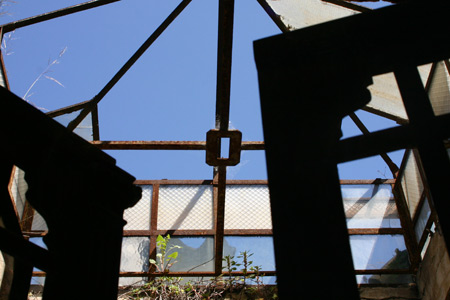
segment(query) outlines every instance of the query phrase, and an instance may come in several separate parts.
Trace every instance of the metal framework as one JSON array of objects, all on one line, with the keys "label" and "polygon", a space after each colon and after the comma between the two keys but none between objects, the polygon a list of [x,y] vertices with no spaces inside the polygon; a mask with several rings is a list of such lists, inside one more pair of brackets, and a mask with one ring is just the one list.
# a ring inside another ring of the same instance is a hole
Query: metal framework
[{"label": "metal framework", "polygon": [[[215,164],[212,179],[203,181],[176,181],[164,180],[136,181],[140,185],[149,185],[153,186],[151,229],[146,231],[125,231],[125,237],[140,236],[150,238],[150,258],[154,258],[156,254],[155,242],[158,234],[170,234],[174,236],[213,236],[215,243],[214,250],[215,272],[172,272],[177,276],[208,276],[222,273],[222,252],[224,237],[229,235],[258,236],[272,236],[272,230],[224,230],[225,198],[225,190],[228,185],[266,185],[267,181],[227,181],[227,163]],[[92,144],[103,150],[191,150],[202,151],[216,159],[220,159],[220,138],[230,132],[228,127],[230,116],[230,92],[233,37],[234,0],[219,0],[216,107],[215,118],[215,130],[219,133],[218,150],[208,151],[208,141],[101,141],[100,136],[100,128],[98,120],[98,104],[113,87],[189,4],[192,0],[183,0],[148,38],[102,89],[92,99],[47,113],[51,118],[74,112],[79,112],[78,116],[69,123],[67,128],[73,130],[91,113],[93,128],[93,139]],[[156,227],[159,186],[168,185],[212,185],[214,201],[214,230],[158,230]],[[347,232],[351,235],[381,235],[400,234],[404,236],[411,264],[409,269],[355,270],[356,274],[415,274],[421,261],[421,253],[426,244],[430,230],[436,222],[436,211],[430,202],[431,214],[419,239],[416,238],[415,229],[419,221],[419,213],[411,215],[400,181],[394,179],[383,182],[392,185],[398,212],[403,228],[383,229],[351,229]],[[417,145],[411,141],[410,128],[424,126],[422,123],[414,124],[414,114],[410,114],[411,124],[371,134],[354,113],[349,115],[367,138],[363,140],[359,144],[373,145],[389,136],[396,137],[390,144],[380,146],[372,153],[365,151],[364,156],[380,154],[389,167],[395,178],[400,178],[405,172],[405,160],[400,168],[395,165],[386,153],[401,148],[411,148]],[[0,29],[2,35],[13,30],[112,3],[119,0],[94,0],[22,20],[2,25]],[[363,157],[358,155],[358,149],[347,147],[357,145],[357,137],[343,142],[339,145],[337,162],[343,162]],[[33,208],[27,204],[21,221],[23,233],[27,237],[41,237],[47,232],[31,231]],[[286,33],[292,30],[268,4],[265,0],[256,0],[282,32]],[[245,151],[265,151],[264,141],[243,141],[238,145],[231,145],[230,153]],[[449,116],[445,115],[437,118],[433,128],[443,139],[447,137],[448,131],[442,124],[448,124]],[[340,0],[326,0],[330,3],[360,12],[369,11],[366,8]],[[424,189],[416,211],[421,211],[431,197],[429,187],[424,179]],[[126,272],[119,275],[127,277],[158,276],[152,269],[147,272]],[[412,151],[418,162],[421,178],[426,178],[416,150],[407,150],[405,157]],[[0,52],[2,76],[5,82],[5,86],[9,88],[3,60]],[[372,184],[374,181],[344,181],[343,184]],[[434,62],[426,86],[428,90],[436,68]],[[265,270],[265,275],[277,275],[275,270]],[[33,276],[45,276],[44,272],[33,272]],[[449,72],[449,62],[445,59],[445,66]]]},{"label": "metal framework", "polygon": [[[124,230],[124,237],[148,237],[150,241],[149,258],[156,259],[156,239],[158,235],[165,235],[169,234],[175,237],[211,237],[222,240],[227,236],[273,236],[273,229],[229,229],[217,230],[217,224],[211,229],[197,230],[163,229],[158,229],[157,224],[158,216],[159,190],[160,186],[184,186],[188,185],[199,186],[213,186],[214,212],[215,216],[219,215],[217,181],[205,180],[138,180],[135,183],[141,186],[152,186],[151,204],[150,229],[146,230]],[[415,238],[408,238],[409,228],[352,228],[347,230],[350,236],[373,235],[403,235],[405,238],[406,245],[411,261],[411,266],[407,269],[359,269],[355,270],[356,275],[395,274],[416,274],[420,256]],[[48,231],[32,230],[32,219],[34,215],[34,211],[32,207],[28,206],[22,220],[22,229],[24,234],[31,238],[45,236]],[[222,259],[215,254],[214,257],[216,267],[215,271],[203,272],[170,272],[166,275],[194,277],[207,276],[214,276],[222,273]],[[341,180],[341,185],[376,185],[380,184],[391,185],[394,190],[398,188],[394,179],[378,180]],[[252,186],[267,186],[268,182],[265,180],[230,180],[226,182],[226,186],[237,186],[241,185]],[[121,272],[120,277],[134,277],[159,276],[160,274],[154,270],[149,269],[148,272]],[[400,219],[403,215],[400,210],[401,207],[405,207],[404,198],[398,197],[394,197]],[[272,276],[276,275],[276,270],[261,270],[267,276]],[[45,276],[45,272],[35,271],[32,275],[38,277]],[[224,220],[224,209],[220,209],[222,215],[218,217]],[[348,212],[348,218],[352,218],[352,213]],[[430,217],[430,228],[433,221]],[[240,275],[240,271],[233,274]],[[423,236],[426,237],[426,231]]]}]

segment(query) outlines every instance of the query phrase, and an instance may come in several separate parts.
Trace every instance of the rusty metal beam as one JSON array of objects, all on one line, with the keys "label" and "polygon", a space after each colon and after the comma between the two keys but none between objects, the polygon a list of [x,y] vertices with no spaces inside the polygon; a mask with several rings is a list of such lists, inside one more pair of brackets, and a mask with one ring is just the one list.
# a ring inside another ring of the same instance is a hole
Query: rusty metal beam
[{"label": "rusty metal beam", "polygon": [[92,120],[92,132],[93,140],[99,140],[100,138],[99,122],[98,115],[98,106],[96,105],[91,114]]},{"label": "rusty metal beam", "polygon": [[215,272],[218,276],[222,271],[223,246],[224,242],[224,232],[225,210],[225,203],[226,181],[226,166],[219,166],[216,174],[214,180],[214,186],[213,190],[214,200],[214,231],[215,229],[214,246]]},{"label": "rusty metal beam", "polygon": [[[120,272],[120,277],[136,277],[147,276],[156,277],[163,276],[186,277],[209,277],[217,275],[213,272],[203,271],[205,272],[172,272],[174,271],[166,273],[156,272],[148,273],[150,272]],[[277,271],[262,271],[259,273],[263,276],[275,276]],[[241,276],[245,274],[242,272],[232,272],[231,274],[234,276]],[[255,272],[247,272],[247,274],[255,274]],[[36,272],[40,276],[45,276],[45,274],[41,274]],[[230,274],[222,272],[221,274]]]},{"label": "rusty metal beam", "polygon": [[103,150],[206,150],[206,142],[202,141],[92,141],[91,143],[99,148]]},{"label": "rusty metal beam", "polygon": [[9,23],[2,25],[4,33],[12,31],[16,29],[31,25],[45,21],[75,13],[86,10],[96,7],[116,2],[121,0],[93,0],[68,7],[43,14],[20,20]]},{"label": "rusty metal beam", "polygon": [[403,228],[355,228],[353,229],[348,229],[349,236],[350,235],[384,235],[399,234],[403,234],[404,232]]},{"label": "rusty metal beam", "polygon": [[[90,143],[103,150],[206,150],[206,141],[99,141],[95,140]],[[241,143],[241,150],[249,151],[256,150],[264,150],[264,142],[260,141],[245,141]]]},{"label": "rusty metal beam", "polygon": [[217,72],[216,103],[216,120],[215,118],[216,129],[223,130],[228,130],[229,119],[230,101],[231,72],[232,56],[233,32],[234,10],[234,0],[219,0],[219,13],[218,36]]},{"label": "rusty metal beam", "polygon": [[322,1],[337,5],[342,7],[360,12],[364,12],[371,11],[372,9],[359,5],[352,3],[340,0],[322,0]]},{"label": "rusty metal beam", "polygon": [[[211,180],[168,180],[164,179],[162,180],[136,180],[133,184],[140,185],[157,185],[155,184],[164,185],[207,185],[216,184]],[[376,184],[393,184],[397,181],[394,179],[382,179],[378,178],[378,179],[349,180],[339,180],[339,183],[343,185],[353,185]],[[228,185],[265,185],[269,184],[267,180],[227,180],[226,183]]]},{"label": "rusty metal beam", "polygon": [[275,24],[276,24],[281,31],[285,33],[290,31],[286,26],[281,20],[280,15],[276,14],[273,10],[267,3],[265,0],[257,0],[258,2],[262,7]]},{"label": "rusty metal beam", "polygon": [[164,31],[175,19],[184,9],[192,0],[183,0],[151,35],[132,56],[103,88],[90,102],[81,112],[79,116],[68,124],[67,128],[73,131],[78,125],[96,106],[134,64],[145,52]]},{"label": "rusty metal beam", "polygon": [[86,107],[90,102],[90,100],[82,102],[81,102],[55,110],[51,111],[46,113],[46,115],[52,118],[58,117],[59,116],[77,111],[82,109]]}]

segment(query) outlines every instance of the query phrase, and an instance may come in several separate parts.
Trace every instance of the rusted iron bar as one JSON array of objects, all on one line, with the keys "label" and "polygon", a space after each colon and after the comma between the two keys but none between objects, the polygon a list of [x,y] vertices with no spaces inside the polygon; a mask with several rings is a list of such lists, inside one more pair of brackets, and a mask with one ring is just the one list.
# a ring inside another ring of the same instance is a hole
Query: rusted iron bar
[{"label": "rusted iron bar", "polygon": [[96,106],[103,98],[115,85],[145,52],[164,31],[175,19],[184,9],[192,0],[183,0],[174,10],[153,33],[141,46],[133,55],[122,67],[114,76],[103,88],[90,102],[87,107],[82,110],[79,116],[70,123],[67,127],[68,129],[73,131],[78,125]]},{"label": "rusted iron bar", "polygon": [[32,237],[41,237],[45,236],[48,232],[49,231],[22,231],[22,233],[25,237],[29,238]]},{"label": "rusted iron bar", "polygon": [[206,150],[206,142],[202,141],[92,141],[91,143],[99,148],[103,150]]},{"label": "rusted iron bar", "polygon": [[172,229],[164,230],[158,229],[160,230],[153,230],[151,231],[152,235],[160,235],[164,236],[168,234],[172,236],[214,236],[215,232],[214,230],[188,230]]},{"label": "rusted iron bar", "polygon": [[372,10],[372,9],[362,6],[352,3],[340,0],[322,0],[322,1],[334,4],[345,8],[360,12],[366,12]]},{"label": "rusted iron bar", "polygon": [[354,229],[348,229],[349,236],[350,235],[384,235],[399,234],[403,234],[405,229],[401,228],[366,228],[360,229],[356,228]]},{"label": "rusted iron bar", "polygon": [[[174,230],[163,230],[141,231],[125,231],[125,235],[130,235],[128,236],[137,235],[141,236],[156,235],[165,235],[169,234],[172,236],[214,236],[216,230],[181,230],[178,229]],[[272,230],[268,229],[224,229],[224,236],[267,236],[272,235]],[[140,234],[135,234],[135,232],[138,233]]]},{"label": "rusted iron bar", "polygon": [[265,149],[264,142],[262,141],[243,141],[241,144],[241,149],[242,151],[251,150],[263,150]]},{"label": "rusted iron bar", "polygon": [[4,33],[12,31],[16,29],[20,28],[41,22],[64,16],[86,10],[96,7],[116,2],[121,0],[93,0],[68,7],[43,14],[20,20],[9,23],[3,25]]},{"label": "rusted iron bar", "polygon": [[99,122],[98,113],[98,106],[96,105],[91,114],[92,118],[92,134],[93,140],[99,140],[100,138]]},{"label": "rusted iron bar", "polygon": [[[155,184],[164,185],[206,185],[217,184],[211,180],[168,180],[164,179],[162,180],[136,180],[133,184],[140,185],[151,185]],[[339,180],[341,185],[357,185],[386,184],[392,184],[397,181],[394,179],[376,179],[350,180],[344,179],[346,180]],[[227,187],[229,185],[267,185],[269,181],[265,180],[226,180]]]},{"label": "rusted iron bar", "polygon": [[124,230],[123,232],[123,236],[125,237],[142,236],[148,236],[152,235],[152,231],[150,230]]},{"label": "rusted iron bar", "polygon": [[31,231],[35,212],[34,208],[32,207],[28,201],[25,201],[22,217],[20,221],[20,224],[22,231]]},{"label": "rusted iron bar", "polygon": [[51,111],[46,113],[46,115],[52,118],[54,118],[62,115],[71,113],[82,109],[88,105],[90,101],[89,100],[87,101],[81,102],[76,104],[65,107],[55,110]]},{"label": "rusted iron bar", "polygon": [[227,180],[226,184],[228,185],[226,186],[233,185],[267,185],[268,183],[268,181],[266,180]]},{"label": "rusted iron bar", "polygon": [[[186,277],[211,277],[217,275],[213,272],[206,272],[208,271],[200,272],[185,272],[179,271],[181,272],[170,272],[166,273],[152,272],[121,272],[118,274],[122,277],[136,277],[147,276],[156,277],[163,276]],[[262,271],[258,273],[264,276],[275,276],[277,271]],[[234,276],[242,276],[245,274],[242,272],[232,272],[231,274]],[[255,272],[250,272],[250,271],[246,273],[250,275],[255,274]],[[228,275],[229,273],[221,273],[224,275]]]},{"label": "rusted iron bar", "polygon": [[[98,141],[94,139],[91,143],[103,150],[206,150],[206,141]],[[245,141],[241,143],[241,150],[264,150],[264,142],[260,141]]]},{"label": "rusted iron bar", "polygon": [[[213,180],[171,180],[163,179],[161,180],[137,180],[136,179],[135,184],[140,185],[157,185],[155,184],[162,185],[201,185],[206,184],[204,185],[212,184]],[[152,187],[155,188],[155,187],[156,186]]]},{"label": "rusted iron bar", "polygon": [[[159,189],[160,185],[159,184],[155,184],[153,185],[152,194],[151,210],[150,223],[150,230],[152,231],[157,231],[158,217],[159,195]],[[157,236],[155,235],[151,235],[150,237],[149,258],[152,259],[156,260],[156,256],[157,252],[156,245],[157,244],[156,240]],[[150,264],[148,272],[152,272],[156,269],[154,265]]]},{"label": "rusted iron bar", "polygon": [[234,0],[219,0],[219,11],[218,34],[217,74],[216,101],[216,111],[215,128],[224,131],[228,130],[230,103],[231,70],[232,60],[233,29],[234,13]]},{"label": "rusted iron bar", "polygon": [[[172,236],[213,236],[215,232],[212,230],[125,230],[123,234],[126,237],[138,236],[165,235],[169,234]],[[361,229],[355,228],[357,229],[348,229],[349,235],[373,235],[396,234],[403,234],[405,229],[399,228],[365,228]],[[274,232],[270,229],[224,229],[224,236],[271,236]],[[23,234],[30,237],[44,237],[48,232],[38,231],[25,231]]]},{"label": "rusted iron bar", "polygon": [[[394,163],[386,153],[381,153],[380,155],[381,157],[385,162],[388,166],[394,178],[396,177],[399,170],[398,166]],[[350,113],[349,116],[351,119],[363,134],[366,135],[370,134],[370,132],[360,119],[357,117],[355,113]]]},{"label": "rusted iron bar", "polygon": [[258,2],[272,20],[278,27],[281,31],[285,33],[290,31],[286,26],[281,20],[280,15],[276,14],[273,10],[268,4],[265,0],[257,0]]},{"label": "rusted iron bar", "polygon": [[217,167],[218,171],[214,179],[214,186],[213,190],[214,200],[214,228],[215,232],[214,245],[214,256],[215,260],[214,264],[215,268],[215,272],[218,276],[222,271],[223,246],[224,242],[224,232],[225,210],[225,204],[226,182],[226,166]]},{"label": "rusted iron bar", "polygon": [[340,180],[340,184],[344,185],[348,185],[373,184],[392,184],[396,182],[396,180],[394,179],[386,179],[376,178],[378,179],[370,180]]}]

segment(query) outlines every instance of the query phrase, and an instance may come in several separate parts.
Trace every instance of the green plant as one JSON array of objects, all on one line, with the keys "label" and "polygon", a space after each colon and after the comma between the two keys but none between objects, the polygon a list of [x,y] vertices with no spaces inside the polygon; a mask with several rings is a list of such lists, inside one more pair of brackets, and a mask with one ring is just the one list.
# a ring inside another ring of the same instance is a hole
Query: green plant
[{"label": "green plant", "polygon": [[[231,299],[277,299],[276,288],[264,286],[262,278],[261,266],[254,266],[250,258],[254,254],[247,251],[243,251],[236,257],[228,255],[223,258],[224,265],[223,268],[224,273],[209,280],[203,280],[183,282],[181,277],[162,276],[153,278],[142,286],[136,288],[121,294],[119,299],[149,299],[194,300],[206,300],[223,299],[228,296]],[[179,255],[176,250],[182,247],[169,244],[170,238],[170,234],[165,237],[158,236],[157,241],[157,253],[156,260],[151,259],[150,262],[156,268],[157,272],[167,274],[175,263]],[[235,275],[238,271],[242,274]]]},{"label": "green plant", "polygon": [[149,260],[151,264],[155,266],[158,272],[167,273],[173,265],[177,262],[176,260],[178,256],[178,252],[173,250],[177,249],[181,249],[182,247],[178,245],[173,245],[169,246],[170,236],[169,234],[165,237],[160,236],[162,235],[158,235],[156,242],[157,249],[156,260],[152,259]]}]

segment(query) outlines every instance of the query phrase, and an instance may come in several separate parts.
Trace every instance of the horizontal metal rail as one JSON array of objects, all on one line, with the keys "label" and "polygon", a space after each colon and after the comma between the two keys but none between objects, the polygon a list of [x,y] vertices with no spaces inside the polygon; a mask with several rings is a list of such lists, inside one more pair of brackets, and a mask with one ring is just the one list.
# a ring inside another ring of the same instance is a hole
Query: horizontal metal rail
[{"label": "horizontal metal rail", "polygon": [[116,2],[121,0],[93,0],[87,2],[68,7],[50,12],[43,14],[38,15],[28,18],[16,21],[2,25],[3,29],[3,33],[9,32],[14,30],[20,28],[31,25],[46,21],[64,16],[75,13],[90,9],[96,7]]}]

